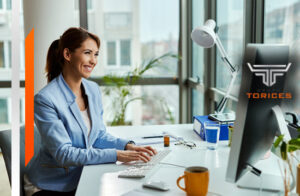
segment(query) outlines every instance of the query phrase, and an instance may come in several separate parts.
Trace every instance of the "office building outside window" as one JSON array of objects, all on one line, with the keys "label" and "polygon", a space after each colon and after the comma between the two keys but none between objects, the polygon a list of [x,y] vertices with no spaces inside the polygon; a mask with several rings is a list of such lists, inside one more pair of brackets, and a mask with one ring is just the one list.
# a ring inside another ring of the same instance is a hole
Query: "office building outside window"
[{"label": "office building outside window", "polygon": [[[98,35],[101,40],[101,45],[98,63],[92,74],[92,78],[100,78],[106,75],[112,74],[120,77],[125,76],[139,66],[152,59],[168,53],[178,54],[179,30],[179,0],[111,0],[90,0],[92,7],[88,12],[88,30]],[[178,122],[179,110],[179,90],[177,85],[171,85],[167,86],[163,85],[136,85],[131,87],[133,95],[128,99],[138,97],[142,99],[131,102],[126,113],[126,121],[134,125],[145,124],[166,124]],[[143,74],[143,77],[177,77],[177,68],[178,60],[174,58],[169,58],[162,61],[160,67],[151,69]],[[114,97],[103,94],[104,114],[104,120],[109,124],[112,120],[112,100]],[[167,105],[155,110],[162,102]],[[171,117],[163,111],[170,111]],[[164,97],[163,102],[160,98]]]}]

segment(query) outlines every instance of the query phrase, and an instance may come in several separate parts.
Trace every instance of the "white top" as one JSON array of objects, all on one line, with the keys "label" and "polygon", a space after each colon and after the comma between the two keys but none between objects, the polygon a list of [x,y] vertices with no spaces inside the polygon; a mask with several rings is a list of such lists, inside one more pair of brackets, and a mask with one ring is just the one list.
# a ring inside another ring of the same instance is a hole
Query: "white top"
[{"label": "white top", "polygon": [[88,136],[89,136],[91,128],[91,123],[88,110],[88,106],[87,109],[83,110],[85,111],[80,111],[83,119],[87,128],[87,130]]}]

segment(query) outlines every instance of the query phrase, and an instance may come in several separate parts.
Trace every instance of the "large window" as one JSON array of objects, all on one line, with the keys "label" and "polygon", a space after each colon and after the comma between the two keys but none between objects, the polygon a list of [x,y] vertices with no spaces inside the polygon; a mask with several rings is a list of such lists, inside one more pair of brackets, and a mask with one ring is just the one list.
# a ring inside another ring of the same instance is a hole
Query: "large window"
[{"label": "large window", "polygon": [[293,101],[289,100],[284,100],[283,105],[285,110],[295,112],[300,114],[300,83],[299,79],[300,75],[300,69],[299,65],[300,59],[299,55],[300,53],[300,0],[278,1],[280,0],[265,0],[264,31],[264,43],[286,44],[290,46],[290,61],[292,62],[292,66],[288,72],[288,76],[286,82],[286,91],[290,91],[293,96]]},{"label": "large window", "polygon": [[[237,66],[242,67],[242,60],[244,41],[243,35],[244,35],[243,19],[244,13],[244,1],[236,0],[232,0],[228,1],[218,0],[217,3],[217,17],[216,21],[219,28],[218,35],[228,55],[229,59],[233,64]],[[217,51],[216,56],[216,87],[221,90],[226,91],[230,82],[231,78],[231,73],[220,57],[219,51]],[[239,91],[239,87],[241,79],[241,69],[234,85],[231,95],[238,96]],[[235,108],[231,108],[229,109],[235,110]]]},{"label": "large window", "polygon": [[[128,75],[134,70],[143,66],[152,59],[159,57],[167,53],[178,54],[179,30],[179,0],[90,0],[88,3],[88,27],[90,31],[98,35],[101,40],[101,45],[98,63],[92,74],[92,78],[96,79],[101,78],[106,75],[113,75],[121,77]],[[156,82],[154,87],[150,87],[151,83],[134,86],[135,97],[143,97],[142,101],[133,101],[128,107],[126,118],[133,124],[164,124],[174,123],[174,121],[168,121],[166,117],[161,117],[162,113],[157,110],[150,115],[149,110],[159,107],[157,100],[164,99],[166,104],[170,110],[172,116],[178,117],[179,110],[178,91],[178,87],[173,88],[161,85]],[[142,77],[163,78],[177,77],[177,73],[178,59],[169,57],[161,60],[160,65],[143,73]],[[104,95],[104,107],[111,107],[113,103],[111,98]],[[106,120],[109,125],[112,115],[107,114]],[[176,123],[178,123],[178,118],[174,118]]]},{"label": "large window", "polygon": [[[194,42],[192,42],[192,77],[197,79],[197,83],[198,82],[202,85],[204,85],[205,72],[204,71],[204,49],[200,46],[198,45]],[[192,27],[193,29],[198,26],[202,26],[204,23],[204,12],[201,10],[204,10],[204,0],[193,0],[192,3]],[[192,92],[192,114],[195,115],[203,115],[204,113],[204,92],[198,91],[200,90],[193,89]]]}]

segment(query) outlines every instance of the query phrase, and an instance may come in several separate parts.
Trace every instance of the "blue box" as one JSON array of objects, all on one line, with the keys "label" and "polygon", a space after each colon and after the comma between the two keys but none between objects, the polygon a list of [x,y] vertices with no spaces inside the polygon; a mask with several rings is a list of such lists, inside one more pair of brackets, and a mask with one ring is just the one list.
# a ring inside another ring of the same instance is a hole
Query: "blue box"
[{"label": "blue box", "polygon": [[[194,116],[193,119],[193,129],[197,135],[198,135],[205,141],[204,123],[205,122],[210,121],[214,121],[210,119],[209,120],[208,116]],[[220,125],[220,131],[219,140],[228,140],[228,125],[232,125],[234,123],[224,123]]]}]

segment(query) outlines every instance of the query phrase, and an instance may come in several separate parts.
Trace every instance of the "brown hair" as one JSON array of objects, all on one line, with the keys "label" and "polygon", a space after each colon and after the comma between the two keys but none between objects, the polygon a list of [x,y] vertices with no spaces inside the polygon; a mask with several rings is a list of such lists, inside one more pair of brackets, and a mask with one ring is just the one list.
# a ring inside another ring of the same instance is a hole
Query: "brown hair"
[{"label": "brown hair", "polygon": [[100,40],[98,36],[89,32],[86,30],[82,28],[72,27],[65,31],[62,36],[58,39],[53,41],[48,50],[46,65],[45,71],[46,71],[48,83],[51,81],[61,73],[64,63],[63,49],[68,48],[72,53],[76,49],[81,47],[81,45],[86,39],[90,38],[96,41],[98,48],[100,48]]}]

